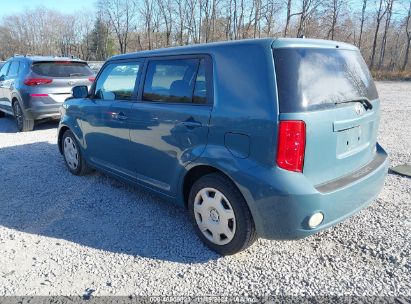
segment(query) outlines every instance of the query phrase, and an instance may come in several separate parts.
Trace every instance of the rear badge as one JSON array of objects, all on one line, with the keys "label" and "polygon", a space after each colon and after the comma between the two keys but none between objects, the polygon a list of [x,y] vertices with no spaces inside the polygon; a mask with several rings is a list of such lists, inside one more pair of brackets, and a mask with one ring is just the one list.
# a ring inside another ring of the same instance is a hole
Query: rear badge
[{"label": "rear badge", "polygon": [[77,82],[73,81],[68,81],[68,85],[72,86],[73,85]]},{"label": "rear badge", "polygon": [[356,114],[360,116],[364,114],[364,108],[362,104],[358,103],[356,103],[355,106],[355,112],[358,113]]}]

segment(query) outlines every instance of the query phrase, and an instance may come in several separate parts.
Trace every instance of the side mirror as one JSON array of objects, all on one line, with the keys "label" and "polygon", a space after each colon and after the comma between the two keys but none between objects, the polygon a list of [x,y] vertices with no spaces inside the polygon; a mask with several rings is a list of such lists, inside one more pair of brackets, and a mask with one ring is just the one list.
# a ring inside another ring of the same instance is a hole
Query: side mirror
[{"label": "side mirror", "polygon": [[6,76],[2,75],[0,77],[0,81],[4,81],[5,77]]},{"label": "side mirror", "polygon": [[86,86],[76,86],[72,88],[72,94],[73,98],[79,98],[77,99],[86,98],[88,95],[88,87]]}]

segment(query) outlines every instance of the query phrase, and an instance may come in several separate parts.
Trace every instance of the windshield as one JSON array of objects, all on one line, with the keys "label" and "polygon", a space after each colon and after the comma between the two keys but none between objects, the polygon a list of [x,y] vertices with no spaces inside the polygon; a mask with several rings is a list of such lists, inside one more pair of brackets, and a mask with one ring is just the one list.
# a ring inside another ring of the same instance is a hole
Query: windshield
[{"label": "windshield", "polygon": [[359,51],[350,50],[299,48],[282,48],[273,50],[277,82],[278,93],[280,108],[280,112],[284,113],[291,112],[298,112],[318,109],[333,106],[337,103],[358,98],[366,98],[370,100],[378,98],[378,95],[374,83],[367,67]]},{"label": "windshield", "polygon": [[89,76],[94,75],[92,71],[86,63],[65,61],[63,62],[54,61],[52,62],[45,62],[33,63],[32,67],[32,71],[37,74],[42,76],[55,77],[76,77]]}]

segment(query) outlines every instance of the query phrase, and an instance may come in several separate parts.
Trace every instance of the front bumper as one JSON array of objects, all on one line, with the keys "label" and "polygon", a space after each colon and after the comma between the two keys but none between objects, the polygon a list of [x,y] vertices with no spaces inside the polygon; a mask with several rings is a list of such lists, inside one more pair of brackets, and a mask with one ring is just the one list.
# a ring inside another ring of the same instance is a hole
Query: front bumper
[{"label": "front bumper", "polygon": [[[269,173],[265,172],[254,172],[259,180],[254,179],[254,185],[246,189],[240,186],[252,212],[258,235],[263,238],[272,239],[300,239],[308,236],[337,224],[366,206],[377,196],[383,187],[388,168],[388,161],[387,154],[378,144],[374,160],[357,171],[349,175],[322,185],[314,186],[301,174],[290,172],[276,168]],[[324,216],[322,223],[313,229],[308,226],[308,220],[315,212],[321,212]],[[249,183],[251,179],[243,184]]]}]

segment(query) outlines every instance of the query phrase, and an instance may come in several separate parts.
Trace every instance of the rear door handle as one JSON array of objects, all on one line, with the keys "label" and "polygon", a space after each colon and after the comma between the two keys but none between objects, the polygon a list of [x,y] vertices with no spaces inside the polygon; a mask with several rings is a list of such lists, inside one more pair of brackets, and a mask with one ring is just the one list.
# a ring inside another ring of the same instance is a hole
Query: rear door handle
[{"label": "rear door handle", "polygon": [[197,128],[202,126],[203,125],[199,122],[191,121],[186,121],[179,123],[189,129],[192,129]]},{"label": "rear door handle", "polygon": [[123,121],[128,119],[128,117],[122,112],[121,112],[117,114],[116,113],[115,118],[118,120]]}]

